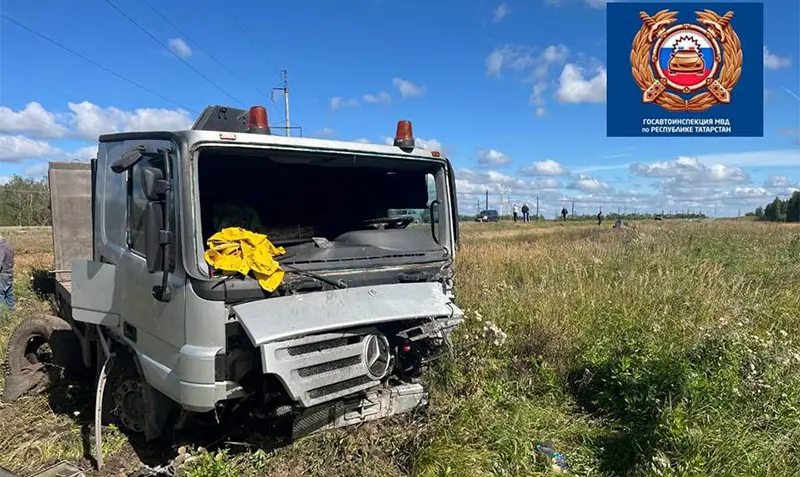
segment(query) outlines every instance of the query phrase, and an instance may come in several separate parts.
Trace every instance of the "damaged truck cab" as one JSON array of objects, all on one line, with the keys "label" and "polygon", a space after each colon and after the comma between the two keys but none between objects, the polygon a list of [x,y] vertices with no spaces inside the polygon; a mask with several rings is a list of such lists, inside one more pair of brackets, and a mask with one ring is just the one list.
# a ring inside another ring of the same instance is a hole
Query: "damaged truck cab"
[{"label": "damaged truck cab", "polygon": [[[170,421],[177,426],[188,415],[213,411],[248,397],[265,413],[294,419],[294,436],[406,412],[427,403],[427,393],[420,379],[427,364],[450,349],[450,333],[463,317],[453,300],[454,259],[458,246],[458,218],[454,175],[450,162],[439,152],[417,148],[409,121],[399,121],[392,146],[271,135],[263,106],[246,110],[214,106],[206,108],[191,130],[172,132],[131,132],[100,136],[97,158],[90,164],[50,163],[57,296],[63,316],[79,339],[84,366],[99,369],[108,356],[113,356],[103,399],[104,413],[126,428],[155,439]],[[225,224],[261,233],[286,252],[276,258],[285,275],[277,289],[267,292],[254,277],[220,273],[205,261],[206,242]],[[246,210],[256,219],[245,221],[230,211]]]}]

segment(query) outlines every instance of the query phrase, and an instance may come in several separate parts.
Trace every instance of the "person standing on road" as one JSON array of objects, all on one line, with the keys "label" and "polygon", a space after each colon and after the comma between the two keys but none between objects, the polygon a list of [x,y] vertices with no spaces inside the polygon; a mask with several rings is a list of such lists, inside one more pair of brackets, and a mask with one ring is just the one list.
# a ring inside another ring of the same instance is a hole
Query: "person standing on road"
[{"label": "person standing on road", "polygon": [[524,203],[522,209],[523,218],[523,222],[527,223],[530,221],[529,214],[529,210],[530,210],[527,204],[528,203]]},{"label": "person standing on road", "polygon": [[568,211],[566,207],[563,207],[561,211],[562,219],[564,221],[566,221],[566,216],[567,218]]},{"label": "person standing on road", "polygon": [[0,234],[0,309],[4,306],[10,310],[15,310],[15,298],[13,292],[13,280],[14,252],[13,248],[9,242]]},{"label": "person standing on road", "polygon": [[602,222],[603,216],[602,211],[599,211],[597,215],[598,225],[599,226],[603,225],[602,224]]},{"label": "person standing on road", "polygon": [[517,222],[519,212],[519,208],[518,205],[515,204],[513,207],[513,221],[516,222]]}]

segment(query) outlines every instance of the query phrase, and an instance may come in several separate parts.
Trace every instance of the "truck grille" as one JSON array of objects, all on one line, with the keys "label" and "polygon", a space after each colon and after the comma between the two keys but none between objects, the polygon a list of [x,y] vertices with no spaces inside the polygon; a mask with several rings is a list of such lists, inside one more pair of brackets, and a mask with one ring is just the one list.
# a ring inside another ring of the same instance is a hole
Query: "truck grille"
[{"label": "truck grille", "polygon": [[[276,375],[282,382],[291,398],[298,401],[305,407],[309,407],[362,391],[377,385],[391,368],[391,353],[383,336],[372,327],[350,331],[315,335],[289,340],[261,345],[264,372]],[[372,366],[368,368],[367,359]]]}]

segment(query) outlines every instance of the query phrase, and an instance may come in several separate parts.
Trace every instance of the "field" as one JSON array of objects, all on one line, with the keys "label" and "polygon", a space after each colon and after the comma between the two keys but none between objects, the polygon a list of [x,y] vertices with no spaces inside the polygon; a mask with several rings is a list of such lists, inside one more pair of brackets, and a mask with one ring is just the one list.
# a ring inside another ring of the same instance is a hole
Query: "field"
[{"label": "field", "polygon": [[[305,438],[289,446],[271,448],[266,439],[225,438],[185,469],[189,475],[226,476],[268,475],[383,476],[529,476],[550,474],[550,461],[533,447],[546,440],[567,456],[571,475],[800,476],[800,228],[787,225],[732,221],[663,222],[635,223],[632,230],[618,230],[586,224],[464,224],[457,268],[457,301],[469,317],[457,335],[458,355],[439,364],[430,375],[431,407],[415,415]],[[57,459],[68,459],[89,468],[84,442],[91,433],[91,390],[72,388],[23,398],[12,405],[0,405],[0,466],[26,475]],[[5,229],[17,249],[19,310],[0,319],[0,339],[5,340],[15,323],[27,313],[46,310],[49,306],[32,295],[26,284],[31,268],[51,266],[49,229]],[[158,453],[112,429],[104,431],[108,467],[102,475],[125,475]],[[484,330],[490,322],[504,332],[486,337]]]}]

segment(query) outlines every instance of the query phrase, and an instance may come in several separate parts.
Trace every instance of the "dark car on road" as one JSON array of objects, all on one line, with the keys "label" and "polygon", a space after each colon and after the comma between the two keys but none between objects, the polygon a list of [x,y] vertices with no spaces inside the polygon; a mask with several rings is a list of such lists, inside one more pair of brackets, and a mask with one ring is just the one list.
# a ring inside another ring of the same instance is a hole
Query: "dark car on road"
[{"label": "dark car on road", "polygon": [[484,210],[477,214],[475,218],[475,222],[498,222],[500,217],[498,211],[493,209]]}]

